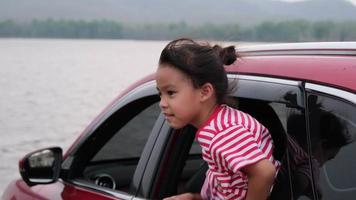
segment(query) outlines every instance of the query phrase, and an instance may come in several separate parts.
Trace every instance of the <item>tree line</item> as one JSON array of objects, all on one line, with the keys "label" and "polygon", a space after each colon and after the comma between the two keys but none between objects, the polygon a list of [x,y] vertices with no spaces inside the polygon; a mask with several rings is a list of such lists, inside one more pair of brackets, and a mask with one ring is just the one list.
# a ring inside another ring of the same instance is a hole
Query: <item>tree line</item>
[{"label": "tree line", "polygon": [[140,24],[130,25],[115,21],[107,20],[95,20],[91,21],[77,20],[59,20],[48,19],[44,20],[34,20],[29,23],[21,23],[10,20],[4,20],[0,21],[0,37],[53,38],[92,38],[115,39],[136,39],[159,40],[168,40],[179,37],[187,37],[213,40],[248,41],[285,42],[318,41],[356,41],[356,21],[332,22],[334,21],[321,21],[311,22],[303,20],[299,20],[275,22],[265,22],[249,27],[243,27],[236,24],[217,24],[189,25],[185,22],[174,23]]}]

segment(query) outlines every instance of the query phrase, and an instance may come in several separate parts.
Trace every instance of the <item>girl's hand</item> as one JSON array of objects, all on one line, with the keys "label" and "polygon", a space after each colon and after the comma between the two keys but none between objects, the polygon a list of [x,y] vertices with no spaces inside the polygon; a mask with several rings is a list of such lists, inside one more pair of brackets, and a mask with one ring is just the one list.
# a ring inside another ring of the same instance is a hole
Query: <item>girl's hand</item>
[{"label": "girl's hand", "polygon": [[165,198],[163,199],[166,200],[200,200],[202,199],[200,195],[200,194],[187,193],[183,193],[183,194],[178,195]]}]

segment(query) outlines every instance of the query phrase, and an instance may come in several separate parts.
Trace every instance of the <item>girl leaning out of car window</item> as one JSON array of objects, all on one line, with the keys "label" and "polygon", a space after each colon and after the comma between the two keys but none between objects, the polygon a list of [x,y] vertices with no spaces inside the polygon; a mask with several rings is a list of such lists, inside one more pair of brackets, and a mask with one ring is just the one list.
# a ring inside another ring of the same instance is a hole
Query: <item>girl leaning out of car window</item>
[{"label": "girl leaning out of car window", "polygon": [[206,43],[201,43],[188,39],[179,39],[171,42],[164,48],[161,54],[156,75],[157,88],[161,97],[160,107],[170,125],[174,128],[178,129],[190,124],[198,128],[196,136],[202,148],[202,155],[209,167],[203,187],[200,194],[186,193],[166,198],[167,199],[234,199],[266,200],[269,195],[280,164],[272,155],[273,143],[271,136],[267,129],[248,114],[226,105],[226,98],[228,94],[228,81],[224,65],[232,64],[237,58],[234,46],[223,48],[217,45],[211,46]]}]

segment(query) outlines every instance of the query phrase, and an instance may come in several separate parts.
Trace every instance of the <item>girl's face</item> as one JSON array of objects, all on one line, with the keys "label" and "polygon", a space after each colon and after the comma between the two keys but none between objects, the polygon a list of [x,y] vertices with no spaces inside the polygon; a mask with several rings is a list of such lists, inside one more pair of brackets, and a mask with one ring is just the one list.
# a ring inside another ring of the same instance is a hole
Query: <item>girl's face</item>
[{"label": "girl's face", "polygon": [[160,65],[157,70],[156,75],[157,90],[159,91],[161,99],[159,104],[161,109],[164,114],[166,119],[172,127],[178,129],[190,124],[197,126],[200,121],[199,116],[201,112],[201,90],[198,88],[194,88],[192,80],[183,73],[177,69],[169,65]]}]

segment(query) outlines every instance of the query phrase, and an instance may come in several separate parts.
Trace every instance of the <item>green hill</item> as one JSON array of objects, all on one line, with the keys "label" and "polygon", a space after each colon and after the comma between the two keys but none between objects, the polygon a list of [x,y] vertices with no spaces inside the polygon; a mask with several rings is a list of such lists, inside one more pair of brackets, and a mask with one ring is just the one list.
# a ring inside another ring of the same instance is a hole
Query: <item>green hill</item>
[{"label": "green hill", "polygon": [[54,0],[0,0],[0,20],[9,19],[17,21],[30,21],[33,19],[45,19],[49,18],[56,19],[90,20],[99,19],[106,19],[123,22],[127,24],[131,24],[179,22],[183,21],[189,24],[217,23],[218,24],[237,23],[241,25],[252,25],[266,20],[273,21],[304,19],[312,21],[325,20],[331,19],[336,21],[351,20],[356,20],[356,7],[346,0],[312,0],[294,3],[288,3],[276,0],[181,0],[177,1],[161,0],[62,0],[58,1]]}]

